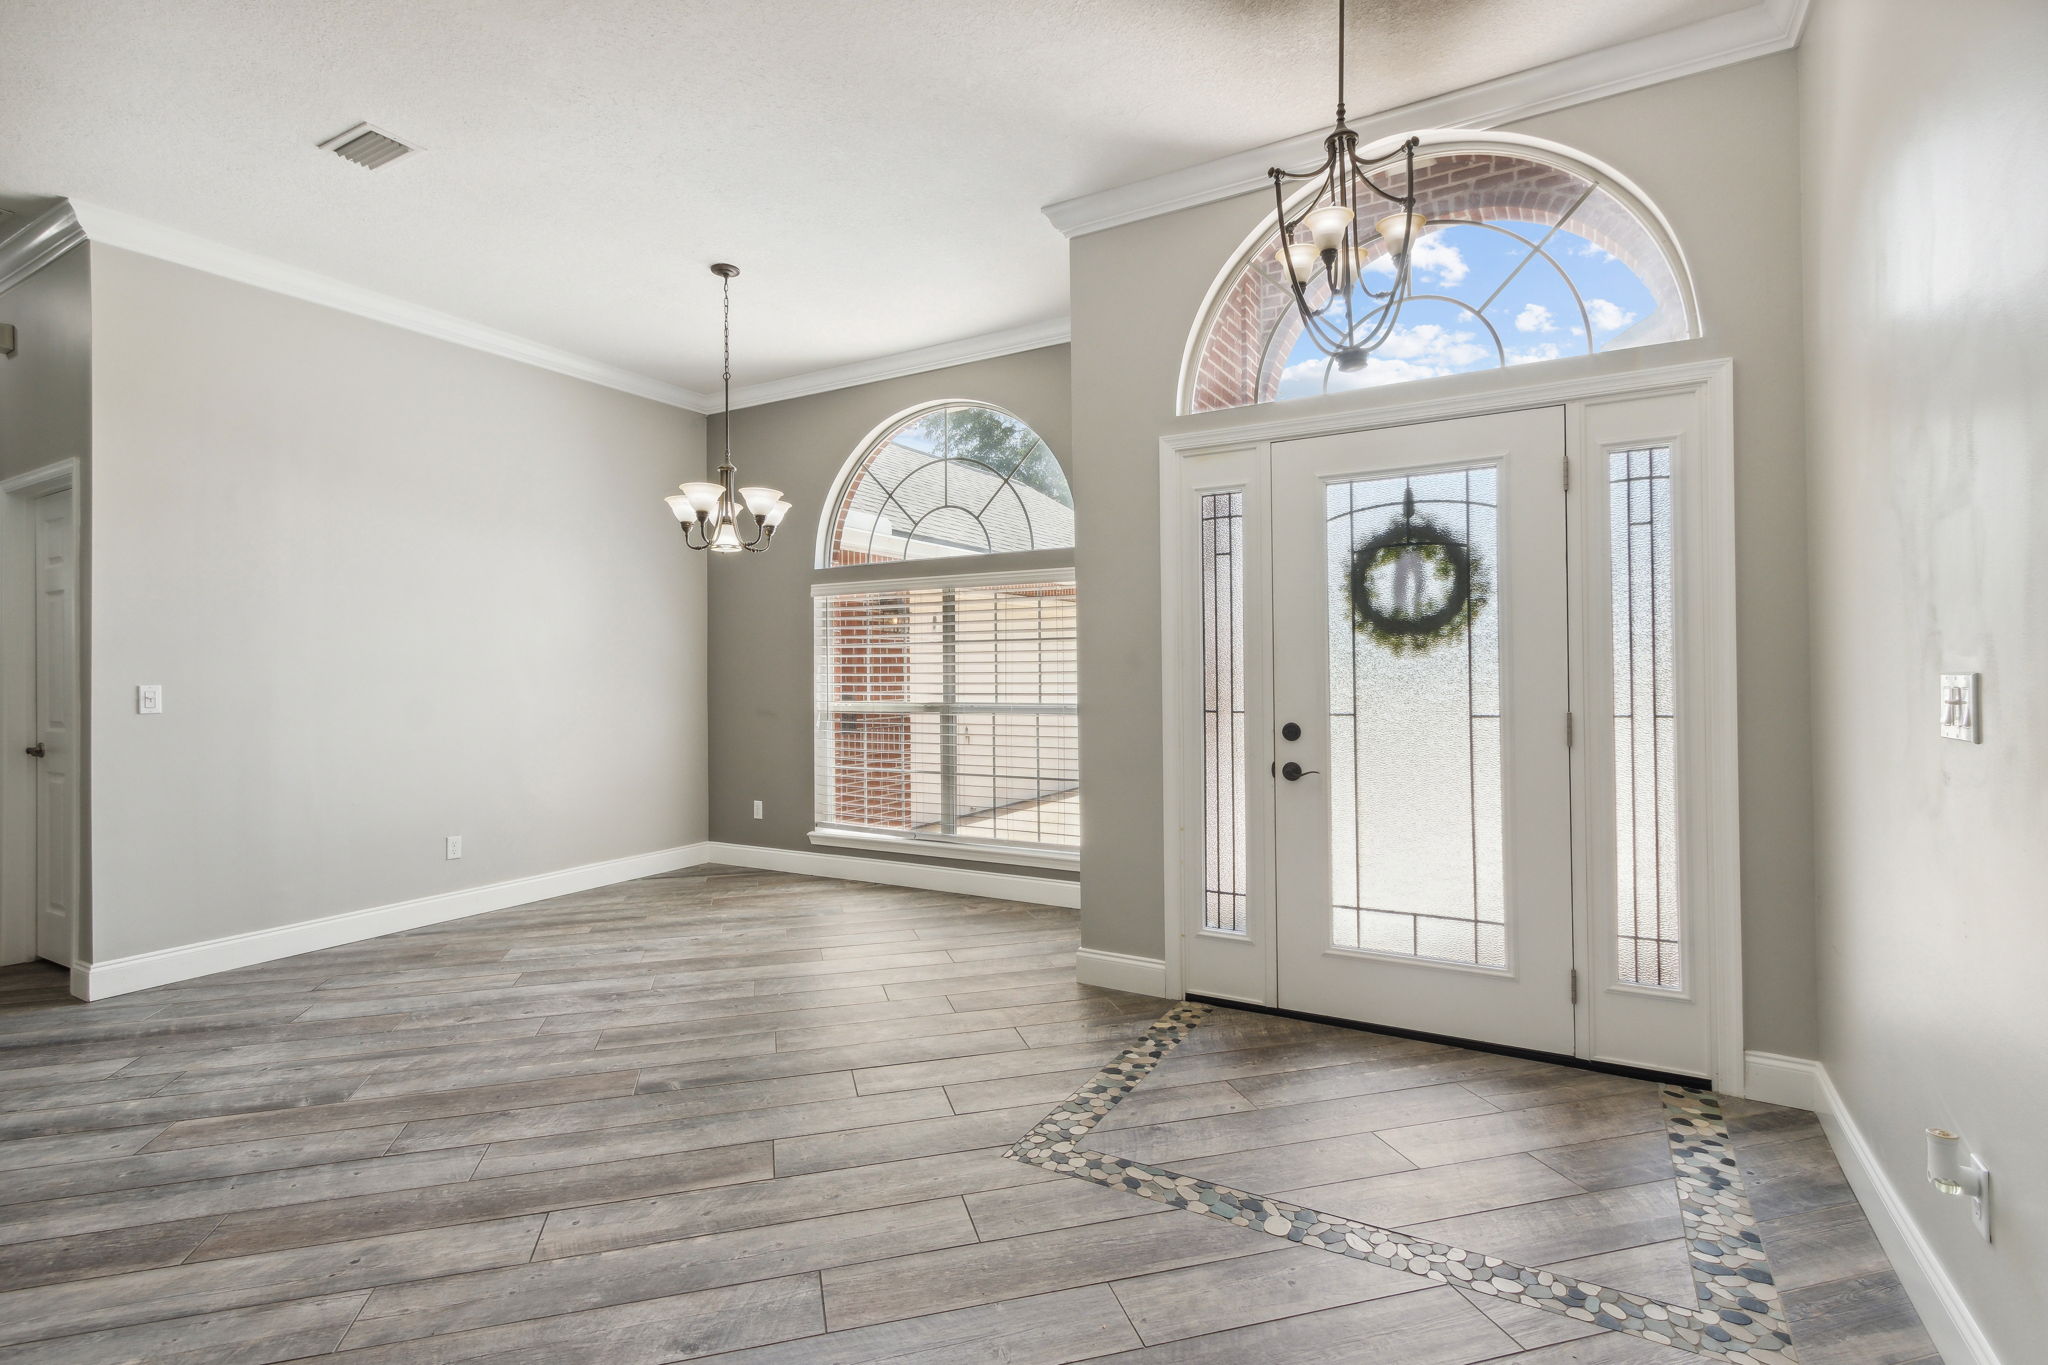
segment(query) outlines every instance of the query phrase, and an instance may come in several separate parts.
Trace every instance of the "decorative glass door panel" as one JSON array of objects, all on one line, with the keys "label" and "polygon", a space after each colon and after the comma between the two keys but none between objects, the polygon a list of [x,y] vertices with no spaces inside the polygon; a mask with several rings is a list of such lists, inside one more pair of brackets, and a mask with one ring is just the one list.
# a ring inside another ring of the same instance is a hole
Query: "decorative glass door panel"
[{"label": "decorative glass door panel", "polygon": [[1326,485],[1326,595],[1330,672],[1331,944],[1340,947],[1497,968],[1506,966],[1500,791],[1499,631],[1492,581],[1497,563],[1496,469],[1481,467],[1391,478],[1343,480]]},{"label": "decorative glass door panel", "polygon": [[1278,1003],[1308,1013],[1568,1053],[1573,1044],[1565,528],[1562,412],[1538,410],[1274,444],[1271,493],[1278,525],[1315,531],[1275,536],[1273,555]]}]

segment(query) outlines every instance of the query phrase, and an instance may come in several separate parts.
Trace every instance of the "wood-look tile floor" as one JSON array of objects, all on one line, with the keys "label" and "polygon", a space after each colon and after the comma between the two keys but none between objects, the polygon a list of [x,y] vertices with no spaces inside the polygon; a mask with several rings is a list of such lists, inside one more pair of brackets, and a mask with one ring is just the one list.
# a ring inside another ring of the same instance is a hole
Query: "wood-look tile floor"
[{"label": "wood-look tile floor", "polygon": [[[1150,1024],[1164,1002],[1075,984],[1076,915],[1043,907],[722,868],[700,868],[86,1005],[68,1000],[59,971],[38,965],[0,969],[0,1361],[250,1364],[340,1353],[348,1361],[735,1362],[1358,1362],[1364,1365],[1678,1365],[1685,1353],[1298,1246],[1005,1159],[1001,1152]],[[1118,1154],[1683,1303],[1691,1295],[1657,1093],[1646,1083],[1298,1021],[1219,1010],[1100,1126]],[[1730,1100],[1731,1127],[1804,1365],[1936,1365],[1924,1334],[1810,1114]]]}]

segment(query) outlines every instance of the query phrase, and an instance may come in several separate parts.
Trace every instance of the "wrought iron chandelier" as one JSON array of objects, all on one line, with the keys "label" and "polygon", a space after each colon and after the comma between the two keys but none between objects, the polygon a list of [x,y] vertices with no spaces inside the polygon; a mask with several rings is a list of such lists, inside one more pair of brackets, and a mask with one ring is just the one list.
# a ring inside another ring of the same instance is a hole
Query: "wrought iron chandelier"
[{"label": "wrought iron chandelier", "polygon": [[[792,507],[779,490],[762,486],[735,487],[736,473],[730,450],[731,407],[730,328],[730,280],[739,274],[738,266],[719,262],[709,268],[723,280],[723,456],[716,481],[687,482],[665,500],[683,530],[685,543],[690,549],[724,553],[765,550],[775,530]],[[739,527],[742,510],[754,525],[751,533],[743,536]]]},{"label": "wrought iron chandelier", "polygon": [[[1389,338],[1410,292],[1410,257],[1427,220],[1415,211],[1414,152],[1420,140],[1412,137],[1389,155],[1369,162],[1357,156],[1357,133],[1347,126],[1344,96],[1346,2],[1339,0],[1337,107],[1334,131],[1325,139],[1326,155],[1320,166],[1298,172],[1272,167],[1278,229],[1277,261],[1289,285],[1307,337],[1343,371],[1358,370],[1370,353]],[[1382,292],[1363,282],[1377,244],[1392,261],[1392,283]],[[1402,195],[1390,193],[1372,180],[1371,175],[1399,160],[1405,172]],[[1290,219],[1287,204],[1289,184],[1321,181]],[[1328,285],[1328,298],[1312,306],[1309,292],[1320,284]],[[1370,237],[1364,229],[1367,213],[1373,214]],[[1361,188],[1377,198],[1362,202]]]}]

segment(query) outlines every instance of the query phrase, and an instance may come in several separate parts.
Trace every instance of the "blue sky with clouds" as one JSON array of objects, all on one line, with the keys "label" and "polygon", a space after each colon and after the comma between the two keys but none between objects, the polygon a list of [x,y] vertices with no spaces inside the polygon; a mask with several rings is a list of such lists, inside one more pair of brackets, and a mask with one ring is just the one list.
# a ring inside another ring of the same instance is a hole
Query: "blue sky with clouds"
[{"label": "blue sky with clouds", "polygon": [[[1287,356],[1278,398],[1286,399],[1323,392],[1329,390],[1374,386],[1444,375],[1586,354],[1605,349],[1656,310],[1654,296],[1622,261],[1564,227],[1551,235],[1542,255],[1530,260],[1530,242],[1543,240],[1546,226],[1501,218],[1488,225],[1445,222],[1417,241],[1413,269],[1413,295],[1393,333],[1359,372],[1337,373],[1305,335]],[[1391,268],[1384,267],[1367,281],[1380,289],[1392,281]]]}]

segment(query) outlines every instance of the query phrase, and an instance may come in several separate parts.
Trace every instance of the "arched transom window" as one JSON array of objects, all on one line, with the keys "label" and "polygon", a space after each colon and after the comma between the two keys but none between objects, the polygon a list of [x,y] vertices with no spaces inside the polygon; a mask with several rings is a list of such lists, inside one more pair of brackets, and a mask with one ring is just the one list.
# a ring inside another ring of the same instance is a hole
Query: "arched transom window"
[{"label": "arched transom window", "polygon": [[991,406],[947,403],[912,413],[872,440],[845,483],[833,521],[824,565],[843,565],[1073,547],[1073,500],[1064,473],[1044,441],[1024,422]]},{"label": "arched transom window", "polygon": [[[1042,866],[1073,867],[1079,844],[1076,611],[1073,502],[1063,469],[1044,441],[1023,421],[992,406],[965,402],[929,405],[893,419],[850,458],[819,548],[819,577],[813,586],[816,626],[815,843]],[[999,557],[1030,551],[1067,551],[1034,555],[1021,569]],[[857,566],[896,564],[884,577]]]},{"label": "arched transom window", "polygon": [[[1184,386],[1183,411],[1198,412],[1596,353],[1697,335],[1696,314],[1686,275],[1654,210],[1618,182],[1558,151],[1519,143],[1425,145],[1416,158],[1417,208],[1431,224],[1413,249],[1413,292],[1393,333],[1359,371],[1342,372],[1305,336],[1273,251],[1271,219],[1230,270],[1199,328]],[[1387,253],[1373,242],[1366,283],[1393,277]],[[1401,192],[1399,166],[1377,176],[1384,189]],[[1370,312],[1361,293],[1360,317]]]}]

